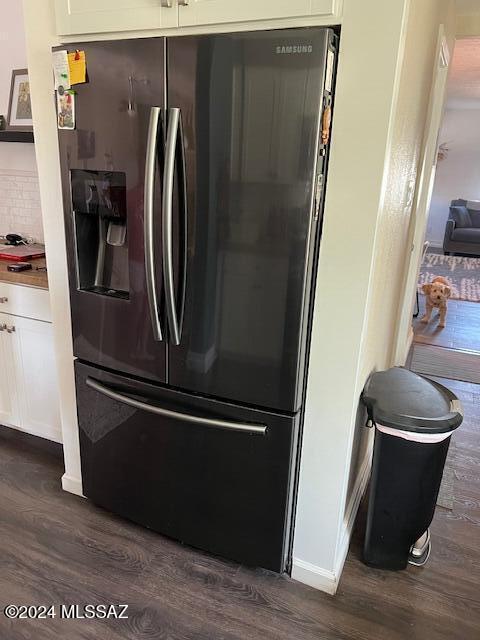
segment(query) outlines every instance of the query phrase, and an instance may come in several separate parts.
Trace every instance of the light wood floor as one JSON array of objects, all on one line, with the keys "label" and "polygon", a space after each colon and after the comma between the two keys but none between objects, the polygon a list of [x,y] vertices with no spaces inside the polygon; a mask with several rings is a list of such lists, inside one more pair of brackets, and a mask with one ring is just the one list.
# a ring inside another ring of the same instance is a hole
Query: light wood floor
[{"label": "light wood floor", "polygon": [[448,311],[446,327],[442,329],[438,327],[438,316],[435,311],[428,325],[421,323],[420,318],[424,315],[425,297],[420,294],[420,313],[413,323],[414,333],[414,342],[461,350],[480,351],[480,303],[454,300],[448,301]]},{"label": "light wood floor", "polygon": [[[432,529],[433,551],[427,566],[394,573],[370,569],[360,563],[362,519],[361,515],[336,598],[290,580],[264,571],[248,569],[195,551],[129,523],[61,490],[62,465],[59,448],[34,438],[0,427],[0,640],[329,640],[479,640],[480,628],[480,386],[451,381],[465,405],[465,423],[457,435],[456,497],[453,512],[438,507]],[[88,620],[8,620],[1,614],[6,604],[92,604],[113,602],[129,604],[129,620],[92,621]],[[311,535],[321,537],[321,530]]]}]

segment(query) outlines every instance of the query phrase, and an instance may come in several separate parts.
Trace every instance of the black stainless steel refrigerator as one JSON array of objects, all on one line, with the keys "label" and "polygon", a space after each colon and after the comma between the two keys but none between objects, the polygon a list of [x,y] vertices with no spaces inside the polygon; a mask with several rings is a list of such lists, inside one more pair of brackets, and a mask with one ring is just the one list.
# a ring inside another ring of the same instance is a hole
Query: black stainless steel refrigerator
[{"label": "black stainless steel refrigerator", "polygon": [[324,112],[332,102],[336,36],[331,29],[307,28],[275,31],[70,44],[69,50],[85,50],[89,81],[75,86],[76,129],[59,131],[69,271],[83,486],[85,495],[102,507],[182,542],[237,561],[278,571],[288,570],[309,336],[309,324],[327,152]]}]

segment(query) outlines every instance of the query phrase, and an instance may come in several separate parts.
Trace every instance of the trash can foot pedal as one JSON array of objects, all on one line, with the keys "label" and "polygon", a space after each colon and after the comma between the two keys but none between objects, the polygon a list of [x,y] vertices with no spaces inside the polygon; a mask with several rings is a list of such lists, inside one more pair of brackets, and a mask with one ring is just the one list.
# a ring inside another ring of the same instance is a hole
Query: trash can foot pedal
[{"label": "trash can foot pedal", "polygon": [[431,543],[430,532],[431,531],[427,530],[416,543],[412,546],[409,554],[408,563],[415,566],[423,566],[427,562],[430,555],[431,549]]}]

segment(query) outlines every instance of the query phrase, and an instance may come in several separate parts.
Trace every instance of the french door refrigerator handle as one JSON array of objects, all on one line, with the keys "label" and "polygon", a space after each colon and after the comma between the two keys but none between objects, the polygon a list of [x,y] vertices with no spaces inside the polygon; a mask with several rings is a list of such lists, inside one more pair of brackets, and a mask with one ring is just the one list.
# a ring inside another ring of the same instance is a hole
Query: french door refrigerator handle
[{"label": "french door refrigerator handle", "polygon": [[168,108],[168,121],[165,150],[165,165],[163,178],[162,209],[163,220],[162,229],[163,267],[164,284],[167,315],[170,332],[170,342],[174,345],[179,345],[181,333],[176,311],[173,263],[173,194],[175,167],[175,160],[180,117],[180,108]]},{"label": "french door refrigerator handle", "polygon": [[188,231],[188,204],[187,189],[186,166],[184,134],[182,120],[180,112],[179,125],[178,129],[179,135],[177,149],[179,156],[177,162],[177,172],[179,184],[179,227],[182,238],[180,252],[181,257],[179,279],[179,300],[177,312],[179,331],[179,339],[181,340],[184,315],[186,292],[187,270],[187,253]]},{"label": "french door refrigerator handle", "polygon": [[114,400],[135,408],[149,412],[154,414],[195,424],[206,427],[242,432],[257,435],[265,435],[267,430],[266,425],[234,422],[213,418],[205,418],[180,412],[170,410],[146,403],[114,390],[104,385],[91,377],[86,377],[86,385],[98,392]]},{"label": "french door refrigerator handle", "polygon": [[159,307],[156,283],[154,249],[154,199],[155,177],[158,132],[159,120],[161,111],[159,107],[151,107],[147,141],[145,169],[144,198],[144,247],[146,282],[147,294],[154,338],[157,342],[163,340],[159,315]]}]

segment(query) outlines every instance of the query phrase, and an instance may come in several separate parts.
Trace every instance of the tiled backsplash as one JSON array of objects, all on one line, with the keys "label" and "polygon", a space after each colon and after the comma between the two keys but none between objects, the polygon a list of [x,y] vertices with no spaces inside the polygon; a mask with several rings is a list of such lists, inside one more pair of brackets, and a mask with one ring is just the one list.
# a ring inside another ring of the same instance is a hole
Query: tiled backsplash
[{"label": "tiled backsplash", "polygon": [[0,168],[0,235],[3,236],[8,233],[17,233],[24,236],[30,236],[37,242],[43,243],[44,239],[42,221],[38,180],[37,174],[33,172],[16,170],[11,171]]}]

